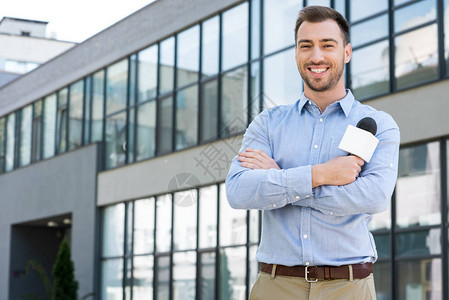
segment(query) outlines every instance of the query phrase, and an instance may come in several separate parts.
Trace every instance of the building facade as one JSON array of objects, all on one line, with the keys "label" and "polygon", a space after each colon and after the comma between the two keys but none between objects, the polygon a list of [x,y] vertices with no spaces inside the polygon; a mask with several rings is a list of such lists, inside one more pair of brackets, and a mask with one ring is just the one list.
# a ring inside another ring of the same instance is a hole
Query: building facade
[{"label": "building facade", "polygon": [[0,89],[0,236],[4,242],[0,244],[0,299],[16,299],[25,293],[43,295],[38,276],[28,266],[32,258],[50,271],[60,239],[67,237],[70,241],[80,297],[102,299],[246,299],[257,275],[256,251],[259,240],[262,212],[234,210],[229,207],[224,190],[224,181],[230,161],[238,151],[245,128],[261,110],[282,104],[295,103],[303,90],[294,59],[294,25],[298,10],[307,5],[332,6],[350,21],[353,56],[345,71],[346,84],[360,101],[391,114],[402,131],[398,182],[388,210],[371,218],[370,229],[376,241],[379,258],[374,268],[378,299],[449,299],[448,215],[449,97],[449,40],[449,0],[308,0],[300,1],[252,0],[196,1],[158,0],[6,86]]}]

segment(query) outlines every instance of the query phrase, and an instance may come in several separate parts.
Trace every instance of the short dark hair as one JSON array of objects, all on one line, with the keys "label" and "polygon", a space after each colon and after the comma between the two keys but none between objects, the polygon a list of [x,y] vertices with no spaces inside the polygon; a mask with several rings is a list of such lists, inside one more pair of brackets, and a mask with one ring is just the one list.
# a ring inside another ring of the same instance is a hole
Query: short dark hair
[{"label": "short dark hair", "polygon": [[316,23],[325,21],[330,19],[335,21],[338,25],[340,27],[343,39],[345,45],[349,43],[349,27],[348,23],[344,17],[340,13],[333,9],[328,7],[322,6],[309,6],[302,9],[299,13],[298,17],[296,21],[295,32],[295,46],[297,42],[297,33],[299,28],[301,24],[305,21],[312,23]]}]

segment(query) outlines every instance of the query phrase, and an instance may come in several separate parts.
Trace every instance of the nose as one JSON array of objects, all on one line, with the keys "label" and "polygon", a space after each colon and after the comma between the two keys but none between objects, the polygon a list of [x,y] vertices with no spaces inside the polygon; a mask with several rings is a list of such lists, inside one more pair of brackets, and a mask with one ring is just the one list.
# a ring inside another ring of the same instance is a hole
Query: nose
[{"label": "nose", "polygon": [[323,61],[324,59],[323,54],[319,46],[314,46],[312,50],[311,62],[312,61],[314,63],[318,63]]}]

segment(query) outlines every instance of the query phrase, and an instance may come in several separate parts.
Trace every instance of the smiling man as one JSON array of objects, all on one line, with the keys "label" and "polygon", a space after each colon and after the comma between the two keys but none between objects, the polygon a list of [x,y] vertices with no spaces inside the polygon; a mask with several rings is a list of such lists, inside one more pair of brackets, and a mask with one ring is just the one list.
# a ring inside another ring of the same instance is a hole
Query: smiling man
[{"label": "smiling man", "polygon": [[[300,11],[295,28],[295,57],[298,69],[304,82],[304,93],[293,105],[279,106],[263,111],[250,125],[245,133],[239,155],[233,159],[226,181],[227,198],[232,208],[263,210],[261,242],[256,256],[261,265],[259,275],[250,295],[250,299],[376,299],[372,264],[378,259],[374,240],[367,227],[373,214],[386,210],[396,182],[399,147],[399,129],[390,115],[358,102],[344,85],[343,72],[345,64],[349,62],[352,54],[347,21],[334,9],[318,6],[310,6]],[[377,123],[379,143],[369,163],[356,156],[349,156],[337,147],[348,125],[355,125],[363,117],[372,117]]]}]

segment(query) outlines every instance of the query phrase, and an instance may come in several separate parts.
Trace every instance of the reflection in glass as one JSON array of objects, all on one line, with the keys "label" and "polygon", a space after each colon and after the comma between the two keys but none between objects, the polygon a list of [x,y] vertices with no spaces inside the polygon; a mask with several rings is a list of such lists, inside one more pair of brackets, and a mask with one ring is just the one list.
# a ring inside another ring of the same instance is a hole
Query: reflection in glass
[{"label": "reflection in glass", "polygon": [[441,245],[440,241],[441,235],[441,230],[438,228],[434,228],[428,230],[405,233],[401,233],[396,235],[397,246],[396,247],[397,257],[410,257],[423,256],[436,255],[441,254]]},{"label": "reflection in glass", "polygon": [[446,62],[446,75],[448,75],[449,73],[449,38],[447,38],[447,34],[449,33],[449,0],[445,0],[444,3],[444,31],[446,34],[445,42],[445,50],[444,50]]},{"label": "reflection in glass", "polygon": [[250,226],[249,233],[249,242],[252,243],[259,243],[259,237],[260,233],[259,224],[259,211],[257,210],[250,210],[249,213],[249,219],[250,217],[249,226]]},{"label": "reflection in glass", "polygon": [[219,46],[219,18],[220,17],[216,16],[204,22],[202,26],[202,76],[210,76],[218,73],[218,66],[219,60],[218,56]]},{"label": "reflection in glass", "polygon": [[130,109],[129,107],[128,120],[127,129],[128,129],[126,145],[125,150],[126,153],[127,151],[127,163],[134,162],[135,139],[136,117],[136,111],[135,107],[131,107]]},{"label": "reflection in glass", "polygon": [[154,197],[149,199],[145,199],[139,200],[135,202],[134,221],[134,254],[146,254],[154,252],[154,208]]},{"label": "reflection in glass", "polygon": [[157,45],[154,45],[138,53],[138,102],[149,100],[155,98],[157,93],[157,69],[158,49]]},{"label": "reflection in glass", "polygon": [[256,258],[256,254],[257,250],[258,247],[254,245],[249,248],[249,273],[250,281],[249,283],[250,291],[257,278],[258,273],[259,269],[259,264]]},{"label": "reflection in glass", "polygon": [[152,299],[153,293],[153,270],[154,258],[151,254],[150,256],[134,256],[133,267],[134,267],[133,272],[133,300],[143,300]]},{"label": "reflection in glass", "polygon": [[103,137],[103,125],[104,103],[104,72],[103,70],[94,74],[92,78],[92,113],[91,142],[102,141]]},{"label": "reflection in glass", "polygon": [[217,130],[218,124],[217,120],[218,100],[218,88],[217,79],[213,79],[215,80],[208,81],[202,84],[201,93],[201,108],[200,113],[201,135],[201,142],[210,141],[217,139]]},{"label": "reflection in glass", "polygon": [[178,34],[177,39],[177,86],[180,87],[189,84],[193,82],[198,81],[199,61],[199,26],[197,25]]},{"label": "reflection in glass", "polygon": [[173,90],[174,78],[174,53],[175,41],[174,37],[170,37],[160,43],[160,71],[159,69],[160,79],[159,77],[160,83],[159,92],[162,94]]},{"label": "reflection in glass", "polygon": [[122,299],[123,287],[122,289],[123,277],[123,259],[110,259],[102,261],[101,290],[101,299],[105,300],[116,299]]},{"label": "reflection in glass", "polygon": [[107,74],[106,91],[107,99],[106,114],[108,115],[123,109],[126,107],[127,99],[127,91],[128,69],[128,61],[129,60],[125,59],[112,65],[107,68]]},{"label": "reflection in glass", "polygon": [[44,137],[43,144],[43,154],[44,158],[48,158],[53,156],[55,152],[55,136],[56,114],[56,93],[46,97],[44,103],[44,120],[43,139]]},{"label": "reflection in glass", "polygon": [[216,184],[211,186],[205,187],[200,189],[199,210],[199,247],[202,248],[216,247],[217,243],[217,188]]},{"label": "reflection in glass", "polygon": [[220,299],[239,300],[244,300],[246,291],[246,247],[238,247],[236,248],[228,248],[220,249],[220,278],[219,282],[220,286]]},{"label": "reflection in glass", "polygon": [[57,124],[56,126],[57,134],[56,132],[57,142],[57,153],[64,153],[67,149],[67,135],[68,113],[67,103],[68,101],[68,88],[64,88],[58,92]]},{"label": "reflection in glass", "polygon": [[248,60],[248,3],[246,2],[223,13],[222,23],[223,21],[222,35],[223,42],[222,49],[223,52],[222,57],[222,69],[225,70],[235,67],[244,63]]},{"label": "reflection in glass", "polygon": [[82,146],[83,111],[84,81],[80,80],[70,86],[70,101],[69,124],[69,150],[71,150]]},{"label": "reflection in glass", "polygon": [[108,257],[119,256],[124,254],[124,232],[125,210],[125,205],[122,203],[116,205],[110,206],[103,209],[102,228],[103,228],[102,237],[102,257]]},{"label": "reflection in glass", "polygon": [[219,227],[220,237],[220,246],[236,245],[243,244],[247,243],[247,217],[246,219],[247,212],[244,210],[236,210],[231,208],[227,200],[225,190],[225,185],[221,183],[220,188],[220,223]]},{"label": "reflection in glass", "polygon": [[432,21],[436,19],[436,4],[435,0],[424,0],[397,10],[395,11],[394,18],[394,25],[396,33],[402,31],[418,26],[427,22]]},{"label": "reflection in glass", "polygon": [[264,1],[262,0],[251,0],[251,59],[255,59],[259,57],[260,55],[260,17],[261,1]]},{"label": "reflection in glass", "polygon": [[4,172],[5,155],[5,151],[6,131],[6,121],[5,117],[1,117],[3,118],[0,118],[0,174]]},{"label": "reflection in glass", "polygon": [[155,156],[156,134],[156,101],[151,101],[138,106],[137,125],[136,155],[137,155],[136,159],[137,161],[151,157]]},{"label": "reflection in glass", "polygon": [[[282,1],[274,0],[264,0],[264,42],[263,47],[265,55],[271,53],[277,50],[282,49],[288,46],[294,46],[295,42],[295,37],[294,28],[298,12],[302,8],[301,1],[293,0]],[[292,56],[290,63],[294,65]],[[282,82],[281,80],[276,82]]]},{"label": "reflection in glass", "polygon": [[177,93],[176,100],[176,150],[182,149],[196,145],[198,140],[198,118],[197,120],[198,112],[198,85],[195,85],[188,88],[182,90]]},{"label": "reflection in glass", "polygon": [[157,150],[158,154],[168,153],[172,151],[173,139],[173,135],[172,131],[173,127],[173,98],[172,96],[159,100],[159,112],[158,116],[159,124],[159,131],[157,137]]},{"label": "reflection in glass", "polygon": [[173,300],[194,300],[196,293],[196,252],[192,251],[188,252],[174,253],[173,256]]},{"label": "reflection in glass", "polygon": [[317,5],[320,6],[325,6],[330,7],[330,0],[307,0],[307,6]]},{"label": "reflection in glass", "polygon": [[247,96],[248,90],[247,86],[248,74],[247,67],[243,67],[233,71],[222,75],[222,93],[220,127],[221,137],[227,137],[241,132],[245,130],[247,126],[247,102],[248,104]]},{"label": "reflection in glass", "polygon": [[157,272],[156,279],[157,277],[156,287],[157,299],[160,300],[166,300],[170,299],[170,257],[168,256],[161,256],[156,259],[157,268]]},{"label": "reflection in glass", "polygon": [[391,237],[389,233],[386,234],[384,233],[380,234],[374,234],[374,238],[377,250],[377,252],[379,259],[386,259],[391,257]]},{"label": "reflection in glass", "polygon": [[170,251],[171,247],[171,231],[172,209],[172,198],[170,194],[157,197],[156,204],[157,225],[156,226],[156,248],[157,252],[163,252]]},{"label": "reflection in glass", "polygon": [[435,24],[398,36],[395,41],[395,47],[396,51],[395,55],[396,63],[395,67],[396,85],[397,89],[400,89],[438,78],[438,54],[437,49],[438,45],[437,30],[437,25]]},{"label": "reflection in glass", "polygon": [[6,121],[6,149],[5,154],[6,152],[5,163],[5,171],[9,171],[13,170],[14,166],[15,154],[15,140],[16,136],[15,132],[16,120],[15,113],[11,113],[7,116]]},{"label": "reflection in glass", "polygon": [[427,299],[438,300],[442,299],[442,280],[441,261],[440,257],[435,259],[427,259],[415,261],[402,261],[398,262],[398,268],[397,272],[398,276],[398,299],[402,300],[411,299]]},{"label": "reflection in glass", "polygon": [[[41,142],[42,136],[42,114],[43,100],[39,100],[33,103],[33,115],[32,128],[33,126],[32,133],[32,146],[31,144],[32,152],[32,162],[37,161],[41,159],[41,154],[42,146]],[[0,161],[2,155],[0,149]],[[0,163],[0,170],[2,169],[1,162]],[[1,144],[1,138],[0,141]]]},{"label": "reflection in glass", "polygon": [[380,0],[376,1],[366,0],[359,0],[355,1],[350,1],[350,10],[351,22],[357,21],[385,10],[387,10],[388,6],[388,0]]},{"label": "reflection in glass", "polygon": [[440,209],[440,177],[439,142],[433,142],[425,144],[401,149],[399,159],[399,173],[396,188],[396,214],[397,224],[399,227],[422,226],[439,224],[441,222]]},{"label": "reflection in glass", "polygon": [[200,288],[199,293],[199,299],[202,300],[215,299],[215,263],[216,257],[215,252],[207,252],[205,253],[201,253],[199,257],[200,260],[199,265],[199,284]]},{"label": "reflection in glass", "polygon": [[21,113],[20,136],[20,166],[28,165],[31,161],[31,144],[32,122],[32,105],[29,105],[22,109]]},{"label": "reflection in glass", "polygon": [[382,300],[392,300],[391,283],[391,262],[377,261],[373,266],[373,271],[375,283],[376,293],[377,299]]},{"label": "reflection in glass", "polygon": [[340,13],[343,17],[346,17],[346,0],[334,0],[334,9]]},{"label": "reflection in glass", "polygon": [[197,244],[197,189],[185,190],[187,191],[178,192],[174,194],[174,242],[174,250],[184,250],[195,249]]},{"label": "reflection in glass", "polygon": [[251,109],[251,121],[259,114],[260,110],[260,104],[262,96],[261,92],[260,81],[261,74],[260,67],[260,63],[257,61],[251,64],[251,76],[250,80],[251,90],[251,97],[250,101]]},{"label": "reflection in glass", "polygon": [[[374,230],[389,229],[391,228],[391,206],[388,206],[387,210],[383,211],[383,212],[372,215],[372,218],[369,224],[368,223],[369,230],[374,231]],[[391,204],[391,199],[390,202]]]},{"label": "reflection in glass", "polygon": [[298,100],[302,92],[302,80],[294,62],[294,55],[295,57],[294,48],[264,59],[264,94],[263,105],[264,109],[273,107],[279,105],[291,104]]},{"label": "reflection in glass", "polygon": [[109,168],[117,167],[125,164],[126,152],[126,113],[122,112],[111,116],[106,119],[106,136],[105,140],[106,146],[106,150],[105,154],[106,158],[106,167]]},{"label": "reflection in glass", "polygon": [[90,144],[90,138],[91,140],[90,134],[91,130],[90,126],[91,122],[91,118],[92,112],[91,114],[92,102],[92,92],[91,94],[92,86],[92,76],[89,76],[85,78],[85,86],[84,105],[84,109],[83,113],[84,117],[83,130],[83,145],[87,145]]},{"label": "reflection in glass", "polygon": [[[353,48],[357,47],[366,43],[382,38],[388,37],[388,15],[385,14],[365,22],[355,25],[351,26],[351,34],[350,41]],[[366,33],[369,32],[369,34]]]},{"label": "reflection in glass", "polygon": [[386,93],[389,91],[389,50],[388,41],[384,41],[361,49],[353,51],[351,62],[351,86],[354,96],[359,100]]}]

